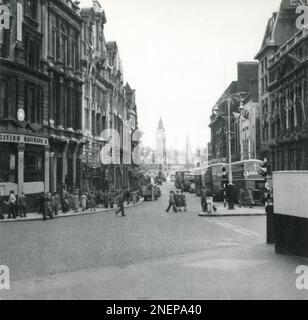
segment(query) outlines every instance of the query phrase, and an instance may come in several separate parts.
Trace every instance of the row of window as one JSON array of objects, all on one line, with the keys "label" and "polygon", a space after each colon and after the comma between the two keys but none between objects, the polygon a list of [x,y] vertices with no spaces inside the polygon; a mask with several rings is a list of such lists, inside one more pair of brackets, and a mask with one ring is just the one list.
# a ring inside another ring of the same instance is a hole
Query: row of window
[{"label": "row of window", "polygon": [[[28,145],[26,145],[26,149],[24,153],[24,182],[44,181],[44,156],[42,148]],[[1,162],[0,171],[0,182],[6,182],[17,183],[17,163],[18,159],[17,150],[17,146],[13,144],[7,147],[0,146],[0,164]]]},{"label": "row of window", "polygon": [[281,115],[279,116],[278,114],[276,121],[271,121],[270,125],[266,124],[262,127],[262,140],[265,142],[269,140],[269,136],[273,139],[280,137],[281,137],[286,133],[288,129],[292,132],[294,131],[296,127],[300,129],[303,127],[303,113],[302,106],[299,104],[296,109],[296,114],[293,108],[287,116],[287,114],[286,110],[282,111]]},{"label": "row of window", "polygon": [[85,129],[91,132],[93,136],[100,136],[102,131],[106,129],[106,118],[101,116],[100,114],[96,114],[96,112],[94,111],[92,111],[87,108],[85,108]]},{"label": "row of window", "polygon": [[302,149],[296,149],[292,150],[279,150],[272,152],[271,156],[272,158],[272,167],[273,171],[297,170],[303,170],[304,168],[304,150]]}]

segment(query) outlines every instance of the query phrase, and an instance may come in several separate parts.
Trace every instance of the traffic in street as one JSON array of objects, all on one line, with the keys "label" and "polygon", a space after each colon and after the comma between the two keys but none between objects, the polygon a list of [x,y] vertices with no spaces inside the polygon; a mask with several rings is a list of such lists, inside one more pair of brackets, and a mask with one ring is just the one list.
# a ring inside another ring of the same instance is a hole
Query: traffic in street
[{"label": "traffic in street", "polygon": [[[76,299],[222,299],[249,298],[266,299],[274,296],[278,298],[307,298],[307,293],[297,290],[295,286],[296,275],[295,271],[296,265],[305,263],[304,259],[286,256],[275,256],[273,247],[265,245],[266,217],[260,216],[200,217],[201,207],[200,198],[186,192],[187,212],[166,213],[170,191],[175,189],[173,183],[166,183],[161,188],[162,195],[158,200],[145,202],[135,207],[125,209],[125,219],[113,211],[53,220],[14,223],[8,224],[0,224],[0,262],[10,267],[11,291],[0,291],[0,298],[11,299],[64,299],[70,297]],[[217,203],[218,208],[223,208],[222,203]]]}]

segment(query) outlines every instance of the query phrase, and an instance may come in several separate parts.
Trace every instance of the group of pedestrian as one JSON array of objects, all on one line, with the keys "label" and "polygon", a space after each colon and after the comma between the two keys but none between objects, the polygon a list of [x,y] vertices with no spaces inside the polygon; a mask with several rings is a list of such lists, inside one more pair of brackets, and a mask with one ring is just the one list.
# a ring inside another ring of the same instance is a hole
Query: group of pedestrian
[{"label": "group of pedestrian", "polygon": [[[16,196],[14,191],[10,191],[8,201],[3,201],[3,205],[9,206],[8,207],[8,219],[15,219],[19,216],[22,217],[26,217],[27,215],[26,211],[27,207],[27,204],[25,194],[23,193],[18,197]],[[4,219],[4,215],[2,211],[1,210],[1,202],[2,200],[0,198],[0,219]]]},{"label": "group of pedestrian", "polygon": [[[42,192],[36,199],[38,206],[38,213],[43,216],[43,220],[47,220],[48,216],[51,219],[58,215],[59,211],[65,214],[71,211],[78,212],[81,207],[82,211],[90,210],[90,212],[95,212],[98,207],[107,209],[110,208],[112,209],[116,207],[124,214],[124,207],[125,203],[130,204],[135,204],[139,202],[141,197],[139,190],[132,190],[128,189],[122,190],[114,190],[107,192],[100,191],[92,192],[84,192],[80,194],[77,192],[71,192],[64,189],[62,191],[53,193],[49,192]],[[1,202],[1,195],[0,198],[0,219],[4,219],[4,215],[1,207],[5,204],[8,208],[8,219],[16,219],[17,216],[26,217],[28,205],[27,204],[26,196],[23,192],[18,196],[16,196],[14,191],[11,191],[7,201]]]},{"label": "group of pedestrian", "polygon": [[242,206],[251,208],[255,205],[254,201],[253,192],[251,189],[246,187],[245,189],[241,188],[239,191],[239,207],[241,208]]},{"label": "group of pedestrian", "polygon": [[182,191],[177,190],[176,192],[174,191],[170,191],[169,198],[169,205],[165,212],[168,212],[172,208],[174,212],[178,212],[178,211],[182,212],[182,211],[186,212],[187,210],[187,206],[185,193]]}]

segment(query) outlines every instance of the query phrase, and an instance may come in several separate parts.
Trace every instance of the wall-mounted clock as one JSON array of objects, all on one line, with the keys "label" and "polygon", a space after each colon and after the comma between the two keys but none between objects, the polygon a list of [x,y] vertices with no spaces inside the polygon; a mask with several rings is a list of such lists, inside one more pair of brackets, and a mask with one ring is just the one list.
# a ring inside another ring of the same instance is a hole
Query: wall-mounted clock
[{"label": "wall-mounted clock", "polygon": [[25,114],[24,109],[20,108],[19,108],[17,112],[17,117],[18,121],[22,122],[23,121],[25,120]]}]

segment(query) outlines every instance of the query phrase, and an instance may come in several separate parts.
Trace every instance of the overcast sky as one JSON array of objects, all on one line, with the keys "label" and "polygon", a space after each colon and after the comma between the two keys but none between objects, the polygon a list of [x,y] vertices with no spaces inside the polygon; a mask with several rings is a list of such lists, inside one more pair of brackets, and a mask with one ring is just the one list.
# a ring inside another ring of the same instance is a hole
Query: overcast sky
[{"label": "overcast sky", "polygon": [[[124,68],[124,77],[136,91],[140,129],[144,132],[143,143],[155,147],[155,132],[161,115],[167,132],[167,144],[177,148],[184,148],[186,134],[189,133],[193,148],[206,145],[210,141],[209,118],[212,107],[229,83],[236,78],[236,62],[252,60],[260,48],[268,18],[278,9],[281,0],[133,0],[101,0],[107,19],[105,34],[107,41],[116,40],[119,46]],[[81,0],[81,6],[90,5],[93,0]]]}]

